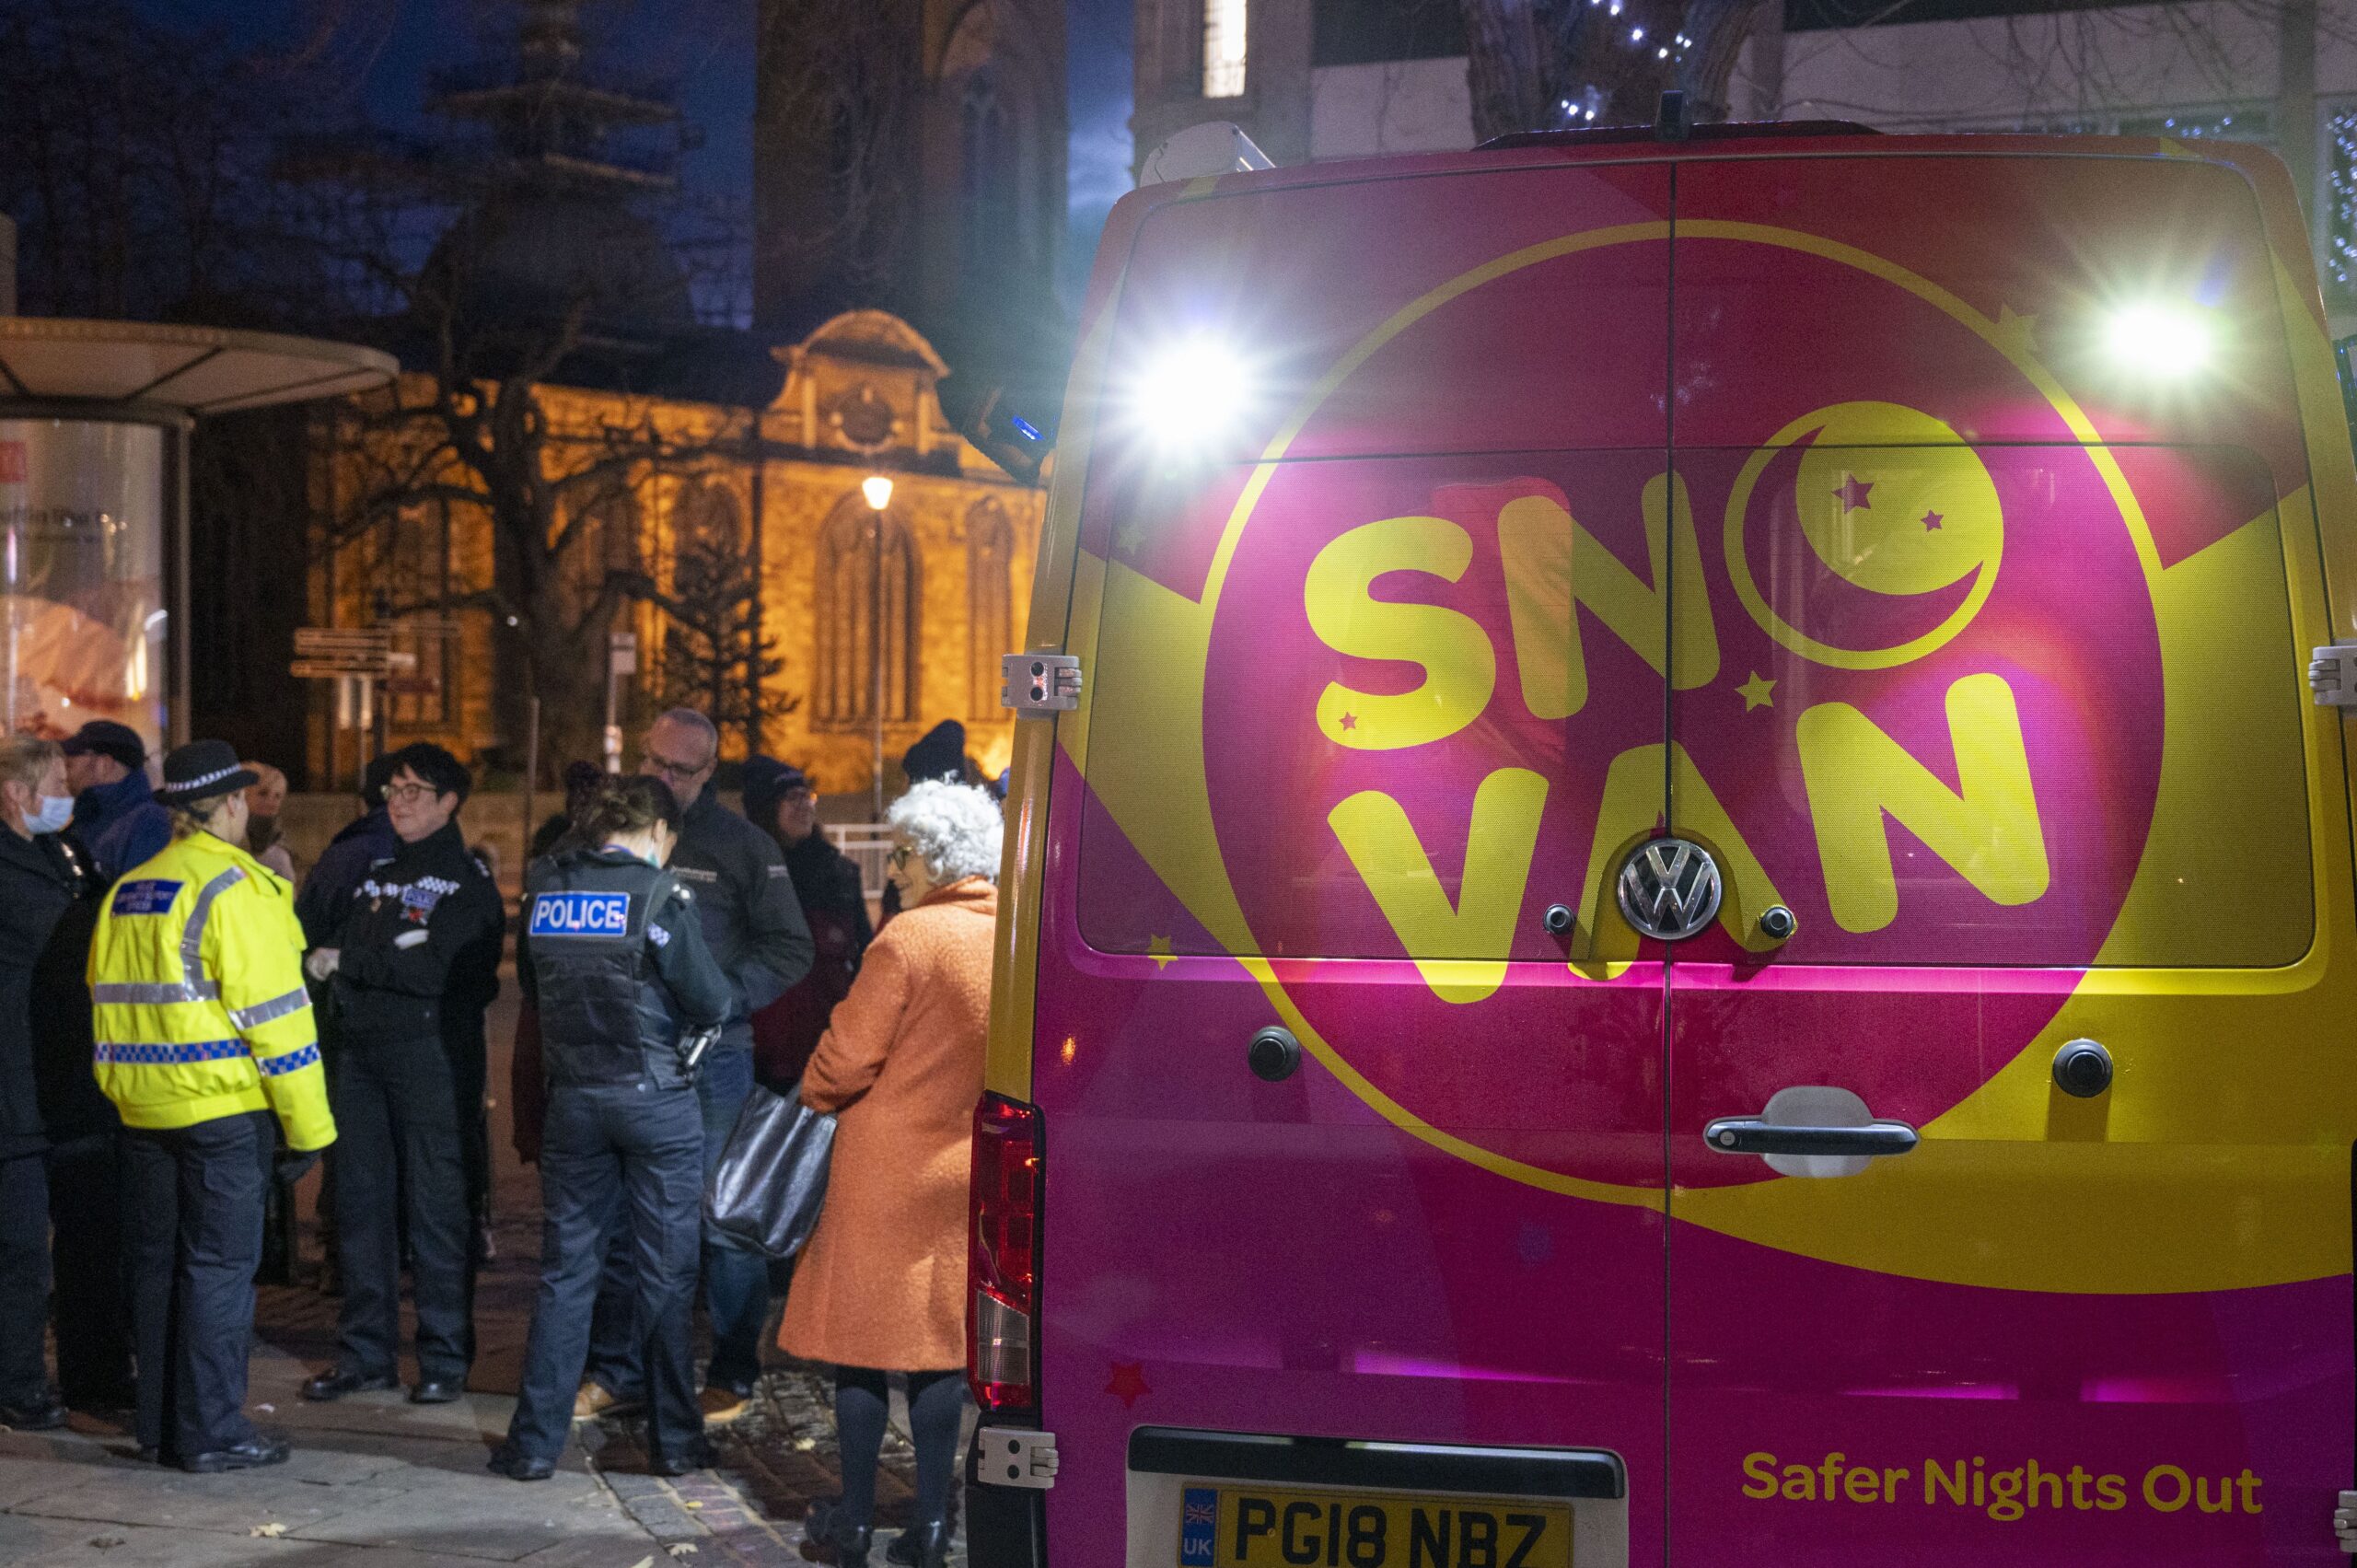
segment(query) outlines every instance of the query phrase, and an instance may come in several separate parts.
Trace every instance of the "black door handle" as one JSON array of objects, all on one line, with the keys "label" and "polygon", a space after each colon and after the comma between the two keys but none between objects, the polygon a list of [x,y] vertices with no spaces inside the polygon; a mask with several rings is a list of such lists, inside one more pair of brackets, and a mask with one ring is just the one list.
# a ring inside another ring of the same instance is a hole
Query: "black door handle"
[{"label": "black door handle", "polygon": [[1856,1126],[1777,1125],[1756,1117],[1717,1119],[1707,1124],[1703,1134],[1710,1148],[1722,1153],[1753,1155],[1886,1156],[1907,1154],[1916,1147],[1920,1140],[1914,1128],[1901,1121],[1877,1121]]}]

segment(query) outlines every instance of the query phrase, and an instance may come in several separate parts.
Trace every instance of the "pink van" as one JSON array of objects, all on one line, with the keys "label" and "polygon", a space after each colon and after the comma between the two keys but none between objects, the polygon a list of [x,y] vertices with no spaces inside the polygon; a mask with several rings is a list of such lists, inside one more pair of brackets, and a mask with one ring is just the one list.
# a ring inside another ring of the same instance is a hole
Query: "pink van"
[{"label": "pink van", "polygon": [[2324,1564],[2348,1554],[2335,1515],[2352,1477],[2351,1138],[2357,1138],[2357,924],[2345,732],[2356,662],[2357,476],[2298,205],[2270,155],[2212,143],[1893,136],[1790,126],[1656,140],[1539,134],[1463,154],[1228,176],[1138,191],[1115,212],[1086,308],[1024,661],[989,1074],[976,1147],[970,1552],[977,1568],[1812,1568]]}]

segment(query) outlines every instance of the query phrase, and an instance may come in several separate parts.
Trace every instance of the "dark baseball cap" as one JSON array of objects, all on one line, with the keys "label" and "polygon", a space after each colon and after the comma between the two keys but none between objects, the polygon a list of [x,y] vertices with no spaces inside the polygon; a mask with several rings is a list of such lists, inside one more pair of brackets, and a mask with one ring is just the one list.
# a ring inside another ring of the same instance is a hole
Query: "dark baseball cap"
[{"label": "dark baseball cap", "polygon": [[95,720],[86,724],[73,736],[62,742],[61,749],[67,756],[99,754],[115,760],[127,768],[136,770],[145,764],[147,754],[146,743],[134,729],[114,721]]}]

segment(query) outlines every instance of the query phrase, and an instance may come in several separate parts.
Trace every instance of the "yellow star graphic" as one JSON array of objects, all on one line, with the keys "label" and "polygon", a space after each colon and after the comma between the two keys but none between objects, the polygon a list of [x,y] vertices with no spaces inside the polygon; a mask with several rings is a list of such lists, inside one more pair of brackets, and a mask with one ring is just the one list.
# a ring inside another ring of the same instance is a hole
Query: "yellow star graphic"
[{"label": "yellow star graphic", "polygon": [[1773,679],[1764,679],[1754,669],[1746,682],[1740,684],[1737,689],[1744,700],[1747,713],[1764,706],[1772,706],[1772,689],[1777,682]]},{"label": "yellow star graphic", "polygon": [[2037,316],[2018,313],[2009,306],[2001,305],[2000,318],[1997,323],[1996,333],[2000,345],[2011,353],[2026,356],[2036,353]]},{"label": "yellow star graphic", "polygon": [[1158,970],[1174,960],[1175,956],[1172,938],[1167,935],[1156,935],[1150,936],[1147,952],[1155,962]]}]

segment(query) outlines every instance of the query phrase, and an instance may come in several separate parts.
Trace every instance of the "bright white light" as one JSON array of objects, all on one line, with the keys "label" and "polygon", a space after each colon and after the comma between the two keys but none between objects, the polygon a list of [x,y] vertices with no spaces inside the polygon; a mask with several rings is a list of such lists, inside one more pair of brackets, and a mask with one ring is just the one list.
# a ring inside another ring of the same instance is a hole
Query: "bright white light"
[{"label": "bright white light", "polygon": [[1633,27],[1631,33],[1631,42],[1641,43],[1644,37],[1644,29],[1641,27]]},{"label": "bright white light", "polygon": [[2126,365],[2156,377],[2182,377],[2199,371],[2207,364],[2215,347],[2212,326],[2202,311],[2184,306],[2147,302],[2128,306],[2116,312],[2108,324],[2107,345],[2114,355]]},{"label": "bright white light", "polygon": [[888,476],[875,475],[863,480],[860,488],[865,502],[873,511],[882,512],[888,508],[894,488],[894,481]]},{"label": "bright white light", "polygon": [[1150,364],[1134,387],[1132,412],[1137,423],[1167,445],[1192,444],[1215,436],[1237,420],[1249,389],[1249,371],[1243,358],[1230,346],[1211,337],[1196,336],[1177,343]]}]

